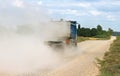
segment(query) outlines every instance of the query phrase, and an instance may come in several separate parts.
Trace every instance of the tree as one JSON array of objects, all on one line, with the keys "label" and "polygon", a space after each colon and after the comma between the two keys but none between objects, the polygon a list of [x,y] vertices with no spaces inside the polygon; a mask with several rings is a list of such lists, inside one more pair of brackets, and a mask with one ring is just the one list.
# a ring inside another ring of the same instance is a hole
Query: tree
[{"label": "tree", "polygon": [[108,32],[111,36],[113,34],[113,30],[110,28],[109,27]]},{"label": "tree", "polygon": [[99,25],[98,24],[97,29],[100,33],[102,30],[102,29],[101,25]]},{"label": "tree", "polygon": [[80,36],[80,32],[81,28],[80,29],[80,25],[79,23],[77,31],[77,35]]},{"label": "tree", "polygon": [[101,35],[103,30],[102,29],[101,25],[97,25],[98,36],[99,35]]},{"label": "tree", "polygon": [[78,36],[84,36],[85,27],[84,29],[84,27],[78,30]]},{"label": "tree", "polygon": [[83,36],[88,37],[92,36],[91,35],[90,30],[91,32],[90,28],[85,28],[84,34],[86,34]]},{"label": "tree", "polygon": [[82,25],[78,24],[78,30],[80,30],[81,26]]},{"label": "tree", "polygon": [[90,37],[91,36],[90,31],[91,31],[90,28],[83,28],[85,27],[78,29],[78,36]]},{"label": "tree", "polygon": [[91,36],[95,36],[99,33],[98,32],[96,28],[92,28],[91,31]]},{"label": "tree", "polygon": [[88,28],[84,28],[84,27],[81,28],[79,24],[78,26],[78,31],[77,29],[78,33],[78,36],[91,37],[104,38],[111,38],[109,37],[113,34],[113,30],[110,28],[107,30],[109,31],[103,30],[101,25],[97,25],[97,28],[91,28],[93,29]]}]

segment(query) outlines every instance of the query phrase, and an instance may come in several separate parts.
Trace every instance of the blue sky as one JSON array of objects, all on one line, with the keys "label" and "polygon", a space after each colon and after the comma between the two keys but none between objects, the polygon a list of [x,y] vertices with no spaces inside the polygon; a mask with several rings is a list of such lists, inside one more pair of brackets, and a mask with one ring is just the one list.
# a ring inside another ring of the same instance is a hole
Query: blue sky
[{"label": "blue sky", "polygon": [[[15,13],[13,14],[20,13],[17,11],[23,10],[30,9],[35,12],[36,12],[36,11],[32,9],[36,9],[37,11],[37,15],[39,13],[40,15],[41,11],[45,11],[51,19],[57,20],[63,18],[61,19],[70,20],[74,20],[79,21],[77,22],[81,24],[81,26],[86,27],[95,27],[99,24],[103,26],[104,30],[105,29],[111,28],[116,31],[120,31],[120,0],[0,0],[0,14],[2,13],[6,13],[3,11],[6,11],[10,13],[12,13],[11,10],[14,10]],[[38,17],[40,17],[39,15]]]}]

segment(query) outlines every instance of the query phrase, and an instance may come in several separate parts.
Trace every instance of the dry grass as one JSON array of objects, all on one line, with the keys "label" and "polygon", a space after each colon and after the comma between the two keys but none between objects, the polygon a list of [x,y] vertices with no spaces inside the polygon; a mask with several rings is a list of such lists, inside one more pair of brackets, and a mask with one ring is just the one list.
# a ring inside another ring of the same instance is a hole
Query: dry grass
[{"label": "dry grass", "polygon": [[77,42],[81,42],[87,40],[89,40],[89,37],[85,37],[79,36],[77,38]]},{"label": "dry grass", "polygon": [[101,66],[101,70],[100,68],[101,72],[101,76],[120,76],[120,35],[119,37],[118,35],[117,40],[116,39],[112,45],[111,43],[110,51],[105,53],[104,59],[101,61],[99,61]]}]

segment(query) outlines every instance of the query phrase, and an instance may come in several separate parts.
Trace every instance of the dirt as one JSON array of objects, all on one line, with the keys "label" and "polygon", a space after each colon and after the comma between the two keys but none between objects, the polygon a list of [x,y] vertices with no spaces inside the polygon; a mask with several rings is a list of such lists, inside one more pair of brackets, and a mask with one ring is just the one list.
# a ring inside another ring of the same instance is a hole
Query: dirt
[{"label": "dirt", "polygon": [[[69,51],[65,52],[67,54],[63,55],[62,53],[60,54],[61,58],[60,66],[57,66],[57,68],[51,69],[53,70],[49,69],[46,71],[46,69],[42,71],[30,74],[16,75],[19,76],[95,76],[99,75],[99,70],[96,62],[96,58],[102,58],[105,52],[109,50],[110,45],[113,41],[116,38],[114,37],[113,37],[109,40],[90,40],[79,43],[78,42],[78,46],[77,50],[78,48],[77,52],[75,49],[74,51],[72,50],[73,51],[67,50]],[[9,75],[5,73],[0,73],[0,76],[17,76],[15,75]]]},{"label": "dirt", "polygon": [[82,53],[82,54],[79,55],[72,60],[68,63],[58,68],[47,75],[45,76],[95,76],[99,75],[99,70],[96,62],[96,58],[101,58],[103,57],[105,52],[109,50],[110,45],[113,41],[114,39],[115,41],[115,37],[111,37],[111,39],[109,40],[91,40],[79,43],[78,45],[78,49],[83,52]]}]

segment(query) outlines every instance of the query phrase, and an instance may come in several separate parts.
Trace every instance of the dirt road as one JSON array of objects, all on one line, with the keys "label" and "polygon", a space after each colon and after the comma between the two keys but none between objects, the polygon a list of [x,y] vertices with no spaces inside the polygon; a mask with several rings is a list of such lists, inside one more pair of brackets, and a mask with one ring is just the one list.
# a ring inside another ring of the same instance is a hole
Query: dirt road
[{"label": "dirt road", "polygon": [[[60,59],[59,64],[61,64],[56,67],[55,68],[46,70],[46,69],[42,71],[34,72],[29,74],[29,73],[17,75],[17,76],[97,76],[99,73],[99,71],[96,64],[95,59],[96,58],[102,58],[106,50],[107,52],[109,48],[111,43],[112,43],[115,38],[116,37],[113,37],[109,40],[92,40],[86,41],[79,43],[78,44],[78,50],[72,50],[71,52],[71,49],[67,50],[64,52],[65,55],[62,54],[64,53],[59,53],[57,54],[60,55]],[[0,76],[16,76],[16,75],[12,75],[5,72],[6,73],[0,73]]]},{"label": "dirt road", "polygon": [[108,51],[109,48],[111,43],[112,43],[115,38],[116,37],[113,37],[109,40],[91,40],[79,43],[78,45],[78,49],[83,52],[82,53],[82,54],[79,55],[74,59],[65,65],[64,65],[61,67],[60,67],[54,71],[48,74],[47,76],[97,76],[99,73],[99,69],[98,71],[97,65],[95,61],[96,61],[95,58],[102,58],[105,52]]}]

